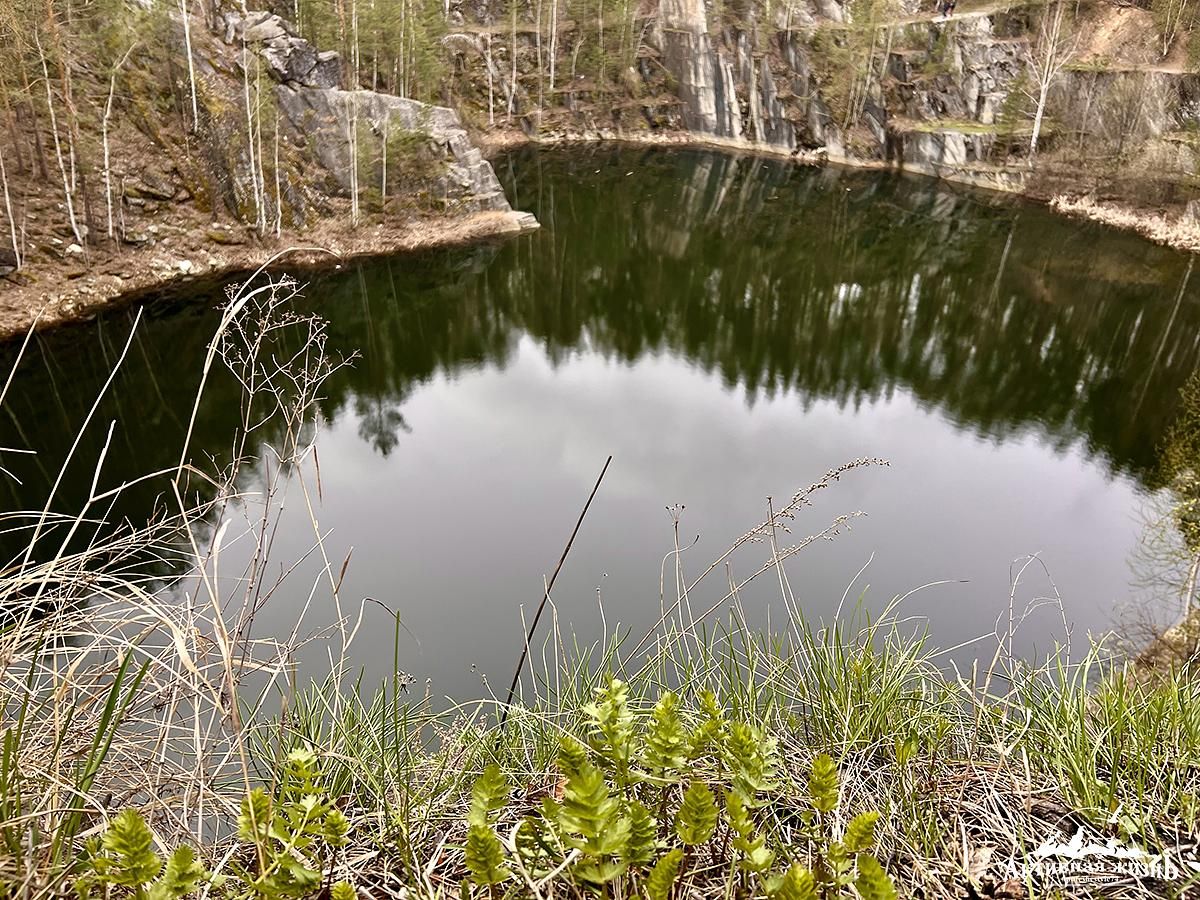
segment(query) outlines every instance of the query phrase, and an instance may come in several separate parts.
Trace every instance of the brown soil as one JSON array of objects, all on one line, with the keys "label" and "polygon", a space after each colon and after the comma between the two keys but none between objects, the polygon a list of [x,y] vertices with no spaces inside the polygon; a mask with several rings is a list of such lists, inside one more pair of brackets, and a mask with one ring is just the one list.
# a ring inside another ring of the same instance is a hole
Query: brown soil
[{"label": "brown soil", "polygon": [[1110,71],[1158,71],[1179,74],[1189,70],[1186,47],[1184,40],[1176,40],[1165,57],[1153,14],[1147,9],[1103,3],[1088,7],[1081,23],[1081,41],[1073,56],[1083,64],[1094,64]]},{"label": "brown soil", "polygon": [[1156,28],[1150,11],[1132,7],[1116,7],[1105,4],[1089,9],[1082,24],[1082,40],[1076,55],[1083,59],[1094,58],[1116,63],[1139,64],[1158,62],[1160,56]]},{"label": "brown soil", "polygon": [[[251,270],[273,261],[296,267],[334,267],[349,259],[470,243],[489,238],[516,234],[537,226],[532,217],[521,213],[433,214],[369,218],[357,228],[350,227],[348,202],[331,199],[332,213],[304,231],[260,238],[245,226],[213,223],[210,216],[186,201],[155,204],[154,212],[137,211],[136,231],[148,240],[137,247],[104,240],[82,253],[60,221],[53,188],[31,185],[20,189],[31,215],[30,244],[37,249],[20,271],[0,280],[0,341],[12,339],[34,327],[41,329],[88,318],[125,296]],[[492,155],[532,142],[523,132],[499,130],[473,136],[485,154]],[[679,146],[683,145],[726,146],[684,134],[646,135],[643,143]],[[621,139],[617,134],[563,133],[539,143],[558,143]]]}]

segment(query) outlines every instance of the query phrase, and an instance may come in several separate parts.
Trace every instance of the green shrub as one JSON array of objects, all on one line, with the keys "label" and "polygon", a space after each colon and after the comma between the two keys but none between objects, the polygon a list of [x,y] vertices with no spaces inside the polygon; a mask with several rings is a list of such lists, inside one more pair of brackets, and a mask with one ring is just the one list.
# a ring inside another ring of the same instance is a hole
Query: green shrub
[{"label": "green shrub", "polygon": [[[327,886],[335,855],[346,843],[350,822],[329,798],[315,754],[307,749],[291,750],[282,765],[275,794],[255,787],[243,798],[238,819],[238,836],[252,862],[230,861],[234,878],[214,877],[196,858],[191,846],[181,845],[164,861],[152,848],[153,836],[144,818],[136,810],[125,809],[111,821],[100,839],[87,843],[81,863],[82,872],[74,885],[81,900],[89,900],[99,894],[143,900],[180,900],[206,883],[223,889],[227,897],[239,900],[298,900],[318,894]],[[344,881],[328,886],[332,900],[354,900],[354,887]]]},{"label": "green shrub", "polygon": [[[840,793],[838,768],[828,755],[817,756],[808,777],[808,804],[801,814],[800,844],[777,845],[763,822],[774,801],[783,800],[775,741],[751,722],[729,718],[710,693],[700,694],[697,710],[685,710],[677,694],[665,692],[648,711],[631,706],[628,685],[614,677],[597,690],[594,701],[584,706],[586,743],[567,733],[562,737],[556,763],[560,781],[535,812],[515,819],[517,860],[510,859],[494,828],[507,798],[507,783],[495,765],[484,771],[472,788],[464,855],[471,882],[489,890],[516,879],[515,870],[537,880],[560,872],[582,887],[610,895],[644,895],[650,900],[668,900],[681,880],[697,877],[714,857],[727,863],[729,876],[746,889],[780,900],[800,900],[859,895],[886,900],[895,896],[894,886],[871,853],[878,812],[864,812],[851,820],[839,838],[833,834]],[[813,868],[785,857],[806,851]]]}]

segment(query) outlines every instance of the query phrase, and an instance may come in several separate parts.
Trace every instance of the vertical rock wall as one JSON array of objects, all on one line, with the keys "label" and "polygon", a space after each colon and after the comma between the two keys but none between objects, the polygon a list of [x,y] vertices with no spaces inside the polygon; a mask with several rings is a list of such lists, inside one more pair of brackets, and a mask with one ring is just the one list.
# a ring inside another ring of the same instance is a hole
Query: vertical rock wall
[{"label": "vertical rock wall", "polygon": [[709,31],[704,0],[659,0],[658,37],[664,65],[678,81],[677,93],[683,104],[683,121],[687,129],[701,135],[733,140],[742,139],[744,131],[733,70],[725,54],[712,40]]},{"label": "vertical rock wall", "polygon": [[[863,80],[857,116],[844,134],[822,91],[825,80],[849,75],[819,71],[828,61],[813,54],[816,28],[830,29],[824,37],[835,41],[849,14],[837,0],[810,0],[812,5],[767,28],[716,24],[704,0],[660,0],[656,39],[663,63],[675,80],[683,127],[697,135],[723,142],[788,151],[822,148],[830,158],[876,161],[945,177],[959,177],[1006,189],[1020,187],[1021,176],[994,163],[1010,149],[1021,150],[1020,128],[1001,121],[1014,90],[1023,90],[1009,105],[1020,112],[1033,65],[1028,27],[1005,13],[984,11],[943,22],[919,18],[894,29],[886,45],[875,52],[873,77]],[[1196,76],[1159,71],[1099,72],[1079,66],[1065,68],[1052,90],[1052,106],[1082,134],[1092,135],[1092,149],[1120,155],[1121,142],[1147,143],[1142,168],[1166,165],[1187,172],[1196,170],[1196,154],[1169,135],[1181,130],[1200,131],[1200,81]],[[1049,147],[1072,140],[1050,127],[1043,140]],[[1080,145],[1078,153],[1082,159],[1090,148]]]}]

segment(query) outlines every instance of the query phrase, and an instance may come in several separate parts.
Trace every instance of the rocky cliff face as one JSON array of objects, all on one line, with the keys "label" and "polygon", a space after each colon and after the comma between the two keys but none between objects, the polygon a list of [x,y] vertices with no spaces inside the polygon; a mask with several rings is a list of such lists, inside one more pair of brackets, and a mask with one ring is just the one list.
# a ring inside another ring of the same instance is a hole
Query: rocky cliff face
[{"label": "rocky cliff face", "polygon": [[[931,0],[801,0],[781,5],[750,0],[654,0],[633,17],[640,46],[629,68],[580,74],[581,56],[605,34],[580,21],[561,26],[557,42],[541,31],[503,21],[485,0],[448,0],[450,32],[441,41],[453,71],[445,93],[479,123],[497,121],[495,96],[507,98],[503,115],[532,133],[561,127],[568,134],[679,130],[720,144],[788,153],[819,151],[831,159],[888,166],[1004,189],[1112,186],[1133,173],[1170,191],[1192,179],[1200,161],[1200,81],[1174,64],[1164,67],[1153,39],[1134,50],[1095,43],[1096,34],[1112,34],[1115,15],[1127,35],[1153,32],[1152,14],[1085,0],[1074,5],[1078,42],[1053,82],[1036,175],[1028,161],[1039,5],[983,6],[941,20],[931,16]],[[486,210],[506,204],[490,168],[470,145],[455,113],[383,94],[343,90],[341,60],[310,46],[279,16],[224,16],[225,53],[253,46],[277,85],[273,91],[293,145],[330,177],[329,191],[347,193],[352,155],[361,171],[363,153],[350,154],[351,132],[359,143],[386,145],[389,133],[428,133],[433,154],[446,166],[436,192],[442,202]],[[304,187],[313,180],[301,162],[288,192],[295,215],[304,218]],[[375,161],[366,176],[386,193],[388,176]],[[558,48],[558,81],[546,84],[547,56]],[[871,7],[886,25],[869,26],[856,19]],[[542,20],[540,6],[524,10]]]},{"label": "rocky cliff face", "polygon": [[[333,88],[313,88],[286,81],[274,87],[276,100],[290,127],[294,139],[304,138],[317,162],[329,172],[339,192],[347,195],[351,189],[352,141],[349,136],[356,124],[359,134],[381,145],[398,135],[419,136],[428,141],[427,149],[439,170],[434,182],[444,198],[469,211],[511,209],[492,167],[471,142],[455,111],[387,94],[364,90],[350,91]],[[383,178],[381,153],[376,178]],[[406,165],[408,160],[393,160],[393,164]]]},{"label": "rocky cliff face", "polygon": [[[679,124],[695,135],[741,146],[789,152],[819,148],[832,159],[873,162],[1003,189],[1025,188],[1030,176],[1020,162],[1029,142],[1030,93],[1036,90],[1032,19],[1019,10],[984,10],[941,21],[929,18],[927,4],[916,5],[859,59],[848,54],[854,23],[847,7],[836,0],[812,0],[764,24],[753,17],[767,14],[755,6],[747,20],[732,24],[704,0],[660,0],[651,41],[680,101]],[[1058,163],[1108,156],[1133,162],[1142,173],[1177,172],[1189,177],[1200,161],[1192,135],[1200,124],[1200,79],[1150,64],[1123,69],[1079,52],[1057,76],[1050,94],[1051,119],[1039,145],[1056,151]],[[828,52],[830,47],[841,47],[842,57]],[[1104,176],[1110,181],[1121,174],[1115,170]]]},{"label": "rocky cliff face", "polygon": [[789,152],[801,147],[822,147],[831,158],[871,159],[935,173],[986,161],[993,143],[988,131],[995,123],[1011,87],[1024,68],[1028,47],[1022,39],[996,33],[988,15],[948,24],[915,22],[908,30],[906,46],[893,46],[871,55],[874,77],[864,76],[857,110],[836,112],[822,89],[829,73],[820,72],[822,60],[814,59],[814,34],[819,27],[834,32],[845,17],[844,9],[831,1],[800,20],[796,28],[780,31],[764,42],[759,28],[725,27],[713,38],[704,0],[660,0],[658,39],[664,64],[678,82],[684,126],[701,135]]},{"label": "rocky cliff face", "polygon": [[[492,168],[473,144],[455,111],[388,94],[348,88],[343,59],[304,40],[287,20],[268,12],[229,12],[233,0],[189,4],[190,64],[183,55],[185,32],[178,5],[148,4],[145,40],[135,41],[110,77],[111,62],[83,54],[71,63],[72,128],[49,127],[46,117],[18,97],[18,118],[8,117],[0,143],[9,206],[0,203],[5,248],[0,251],[0,335],[77,317],[122,294],[153,288],[173,279],[255,267],[285,251],[292,265],[327,264],[331,254],[347,257],[474,240],[537,228],[536,220],[511,209]],[[68,135],[71,177],[57,181],[48,147],[58,147]],[[306,255],[292,250],[316,245],[328,251]]]},{"label": "rocky cliff face", "polygon": [[[472,143],[455,111],[384,93],[342,88],[343,64],[337,53],[315,49],[285,18],[265,12],[224,13],[222,29],[198,56],[206,90],[201,92],[202,111],[214,133],[228,139],[215,141],[210,160],[214,201],[247,219],[262,195],[282,208],[273,211],[289,226],[301,228],[329,210],[328,198],[348,198],[355,188],[381,203],[389,199],[421,203],[436,209],[507,212],[511,209],[491,166]],[[255,93],[259,118],[256,142],[246,141],[245,104],[238,91]],[[267,157],[275,170],[271,186],[255,182]],[[268,101],[262,101],[262,73],[270,77]],[[270,144],[263,144],[262,131],[271,132]]]},{"label": "rocky cliff face", "polygon": [[736,140],[742,139],[745,134],[733,66],[725,51],[710,36],[703,0],[660,0],[658,25],[658,38],[665,66],[677,80],[679,97],[682,102],[683,123],[688,130],[707,136]]}]

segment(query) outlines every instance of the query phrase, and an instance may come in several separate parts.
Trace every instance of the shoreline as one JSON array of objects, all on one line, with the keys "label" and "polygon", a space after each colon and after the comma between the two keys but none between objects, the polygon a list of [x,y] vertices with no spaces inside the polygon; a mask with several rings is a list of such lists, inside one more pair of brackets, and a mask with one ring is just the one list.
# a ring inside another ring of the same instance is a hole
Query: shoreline
[{"label": "shoreline", "polygon": [[[31,330],[44,331],[94,318],[99,313],[156,292],[174,290],[193,282],[206,281],[279,265],[313,271],[331,269],[355,259],[465,245],[527,233],[540,227],[531,213],[490,211],[440,218],[421,218],[401,223],[369,223],[352,230],[336,215],[301,233],[286,233],[254,243],[247,240],[210,249],[167,242],[150,249],[107,254],[86,270],[73,269],[67,257],[57,267],[45,267],[32,277],[22,270],[26,283],[11,285],[0,296],[0,343],[13,342]],[[208,257],[203,264],[191,262],[200,253]]]},{"label": "shoreline", "polygon": [[1050,209],[1065,217],[1092,221],[1114,229],[1133,232],[1150,241],[1181,252],[1200,253],[1200,224],[1183,219],[1173,221],[1160,214],[1139,213],[1126,207],[1098,202],[1086,196],[1076,197],[1066,194],[1059,194],[1047,201]]},{"label": "shoreline", "polygon": [[[210,281],[286,261],[287,267],[314,270],[332,269],[350,260],[463,245],[527,233],[540,227],[530,212],[508,211],[413,219],[402,223],[376,222],[352,229],[339,211],[306,231],[258,240],[240,226],[163,225],[163,239],[154,246],[114,252],[105,247],[89,268],[67,255],[31,275],[26,269],[10,277],[0,298],[0,343],[18,339],[31,328],[41,331],[91,319],[101,311],[159,291],[173,290],[199,280]],[[1060,215],[1131,233],[1183,253],[1200,253],[1200,224],[1067,193],[1047,194],[1029,190],[1021,173],[1003,169],[934,171],[924,166],[897,166],[877,161],[829,155],[823,150],[791,151],[773,145],[703,136],[688,132],[644,133],[599,129],[586,132],[558,131],[534,137],[517,130],[490,131],[472,136],[486,158],[523,147],[562,147],[607,144],[646,147],[707,149],[790,161],[801,166],[833,165],[853,169],[915,175],[1025,199],[1043,205]],[[213,247],[197,240],[197,234],[230,236]],[[171,241],[172,231],[183,240]]]},{"label": "shoreline", "polygon": [[706,149],[793,161],[796,165],[817,166],[833,165],[850,169],[913,175],[1014,197],[1042,205],[1065,218],[1089,221],[1115,230],[1133,233],[1153,243],[1184,253],[1200,253],[1200,222],[1193,223],[1183,218],[1172,220],[1160,212],[1140,211],[1130,206],[1096,201],[1084,194],[1030,190],[1026,182],[1028,172],[1004,167],[990,167],[978,169],[913,165],[898,166],[883,162],[839,155],[830,157],[824,150],[790,151],[774,145],[701,136],[689,132],[643,133],[598,129],[593,132],[558,132],[534,138],[518,131],[492,132],[475,136],[476,143],[489,159],[498,154],[527,146],[554,147],[608,143],[645,147],[668,147]]}]

